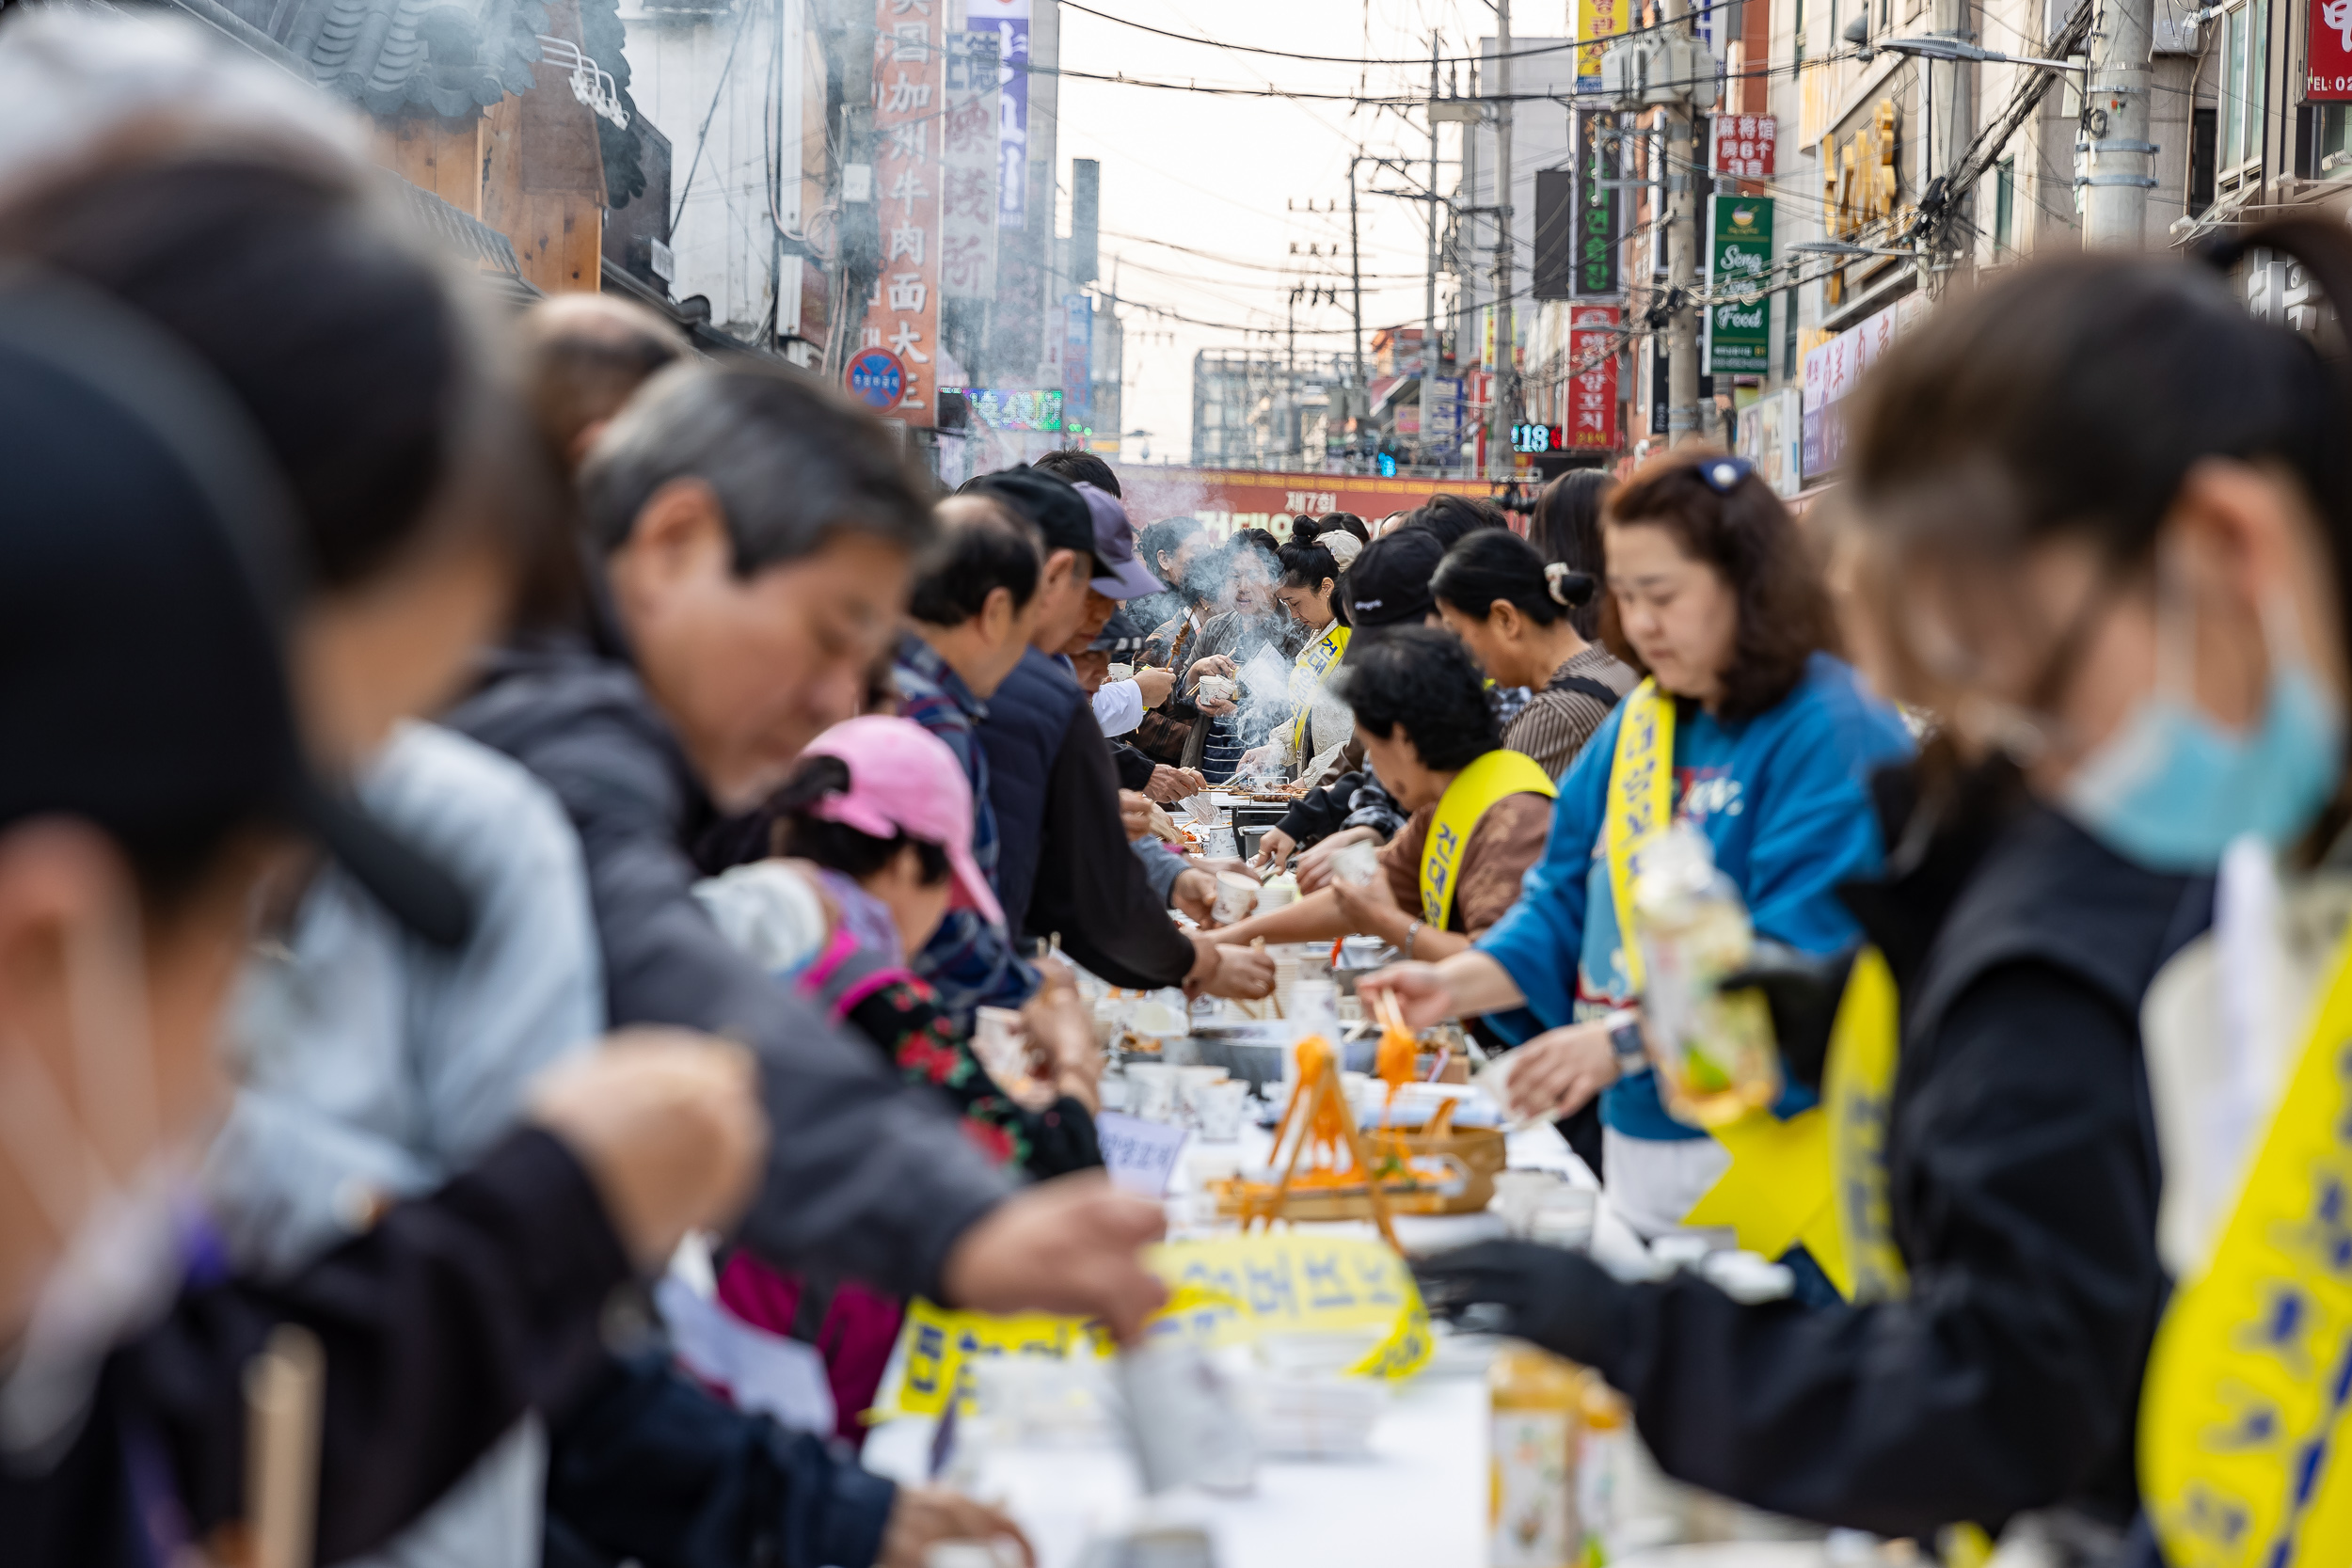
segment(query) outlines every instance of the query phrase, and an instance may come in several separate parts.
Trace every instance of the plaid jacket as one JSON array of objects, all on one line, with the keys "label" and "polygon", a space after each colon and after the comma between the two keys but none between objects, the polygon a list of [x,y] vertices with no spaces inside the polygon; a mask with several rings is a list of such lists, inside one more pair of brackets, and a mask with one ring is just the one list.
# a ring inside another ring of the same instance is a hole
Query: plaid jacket
[{"label": "plaid jacket", "polygon": [[[945,742],[960,760],[972,789],[975,809],[972,851],[976,863],[995,888],[999,832],[989,791],[988,758],[975,729],[987,713],[986,706],[930,645],[913,632],[905,632],[896,651],[893,673],[899,716],[917,723]],[[1038,990],[1038,974],[1015,953],[1009,934],[970,910],[954,909],[915,960],[914,971],[932,985],[940,1009],[968,1030],[976,1008],[982,1005],[1018,1007]]]}]

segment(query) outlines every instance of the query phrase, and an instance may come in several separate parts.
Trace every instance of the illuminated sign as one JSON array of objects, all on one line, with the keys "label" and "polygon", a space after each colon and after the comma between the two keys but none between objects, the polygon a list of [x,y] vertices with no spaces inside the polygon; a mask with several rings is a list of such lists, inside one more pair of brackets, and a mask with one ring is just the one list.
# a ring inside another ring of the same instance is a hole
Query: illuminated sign
[{"label": "illuminated sign", "polygon": [[1539,454],[1564,449],[1565,443],[1562,427],[1537,423],[1521,423],[1511,426],[1512,451],[1525,454]]},{"label": "illuminated sign", "polygon": [[968,388],[966,395],[972,420],[992,430],[1058,433],[1063,429],[1064,392],[1061,388],[1040,389]]}]

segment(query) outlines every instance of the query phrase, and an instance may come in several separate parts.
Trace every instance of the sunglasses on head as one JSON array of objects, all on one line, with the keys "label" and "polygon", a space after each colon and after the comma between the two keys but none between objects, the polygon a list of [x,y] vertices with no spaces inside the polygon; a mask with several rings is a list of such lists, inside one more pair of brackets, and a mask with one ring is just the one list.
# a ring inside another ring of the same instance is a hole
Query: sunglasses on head
[{"label": "sunglasses on head", "polygon": [[1721,496],[1728,496],[1739,484],[1755,472],[1756,465],[1749,458],[1732,456],[1709,459],[1697,466],[1694,471],[1711,489]]}]

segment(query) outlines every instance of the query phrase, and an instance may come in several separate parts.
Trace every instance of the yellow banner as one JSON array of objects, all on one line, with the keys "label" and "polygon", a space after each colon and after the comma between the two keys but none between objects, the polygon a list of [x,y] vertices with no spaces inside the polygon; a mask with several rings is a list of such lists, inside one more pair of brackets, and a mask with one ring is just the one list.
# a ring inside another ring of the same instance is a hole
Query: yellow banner
[{"label": "yellow banner", "polygon": [[1899,1001],[1891,971],[1877,947],[1866,945],[1855,958],[1835,1017],[1825,1069],[1824,1095],[1838,1243],[1836,1257],[1816,1254],[1826,1274],[1846,1299],[1863,1301],[1899,1299],[1907,1292],[1907,1272],[1893,1236],[1886,1158],[1892,1094],[1899,1054]]},{"label": "yellow banner", "polygon": [[1603,836],[1624,970],[1634,991],[1642,990],[1643,973],[1632,915],[1633,858],[1671,823],[1675,701],[1659,689],[1654,677],[1645,677],[1624,701],[1609,782]]},{"label": "yellow banner", "polygon": [[2249,1169],[2239,1200],[2206,1268],[2177,1290],[2159,1326],[2141,1401],[2138,1460],[2143,1498],[2171,1568],[2339,1568],[2352,1560],[2352,1468],[2343,1454],[2352,1381],[2352,937],[2347,937],[2303,1053]]},{"label": "yellow banner", "polygon": [[1498,801],[1516,793],[1532,793],[1554,799],[1557,788],[1540,766],[1523,752],[1501,748],[1479,756],[1456,775],[1443,793],[1433,816],[1419,868],[1422,918],[1432,929],[1446,929],[1462,857],[1480,819]]},{"label": "yellow banner", "polygon": [[[1145,1263],[1169,1286],[1171,1300],[1146,1327],[1151,1335],[1182,1335],[1206,1346],[1245,1342],[1267,1335],[1382,1330],[1382,1338],[1350,1371],[1356,1375],[1400,1381],[1421,1370],[1434,1351],[1428,1317],[1409,1271],[1397,1254],[1378,1241],[1290,1231],[1165,1243],[1147,1252]],[[872,1414],[879,1420],[903,1415],[938,1415],[963,1383],[963,1368],[977,1357],[1002,1355],[1066,1357],[1078,1354],[1109,1354],[1113,1344],[1099,1323],[1045,1314],[1004,1316],[952,1311],[918,1298],[911,1303]]]}]

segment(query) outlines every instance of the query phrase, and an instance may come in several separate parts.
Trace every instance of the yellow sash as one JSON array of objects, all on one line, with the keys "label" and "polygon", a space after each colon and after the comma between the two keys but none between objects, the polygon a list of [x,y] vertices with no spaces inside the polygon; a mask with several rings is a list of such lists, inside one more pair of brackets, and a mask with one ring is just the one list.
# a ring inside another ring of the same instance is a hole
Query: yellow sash
[{"label": "yellow sash", "polygon": [[1635,992],[1642,989],[1643,974],[1632,917],[1633,862],[1637,854],[1670,825],[1672,814],[1673,753],[1676,714],[1673,699],[1659,690],[1654,677],[1646,677],[1624,699],[1608,787],[1603,838],[1624,970]]},{"label": "yellow sash", "polygon": [[1331,665],[1343,656],[1352,635],[1350,628],[1335,621],[1303,649],[1295,661],[1289,694],[1296,709],[1292,736],[1292,749],[1302,764],[1309,760],[1308,735],[1314,699]]},{"label": "yellow sash", "polygon": [[1502,748],[1481,755],[1456,775],[1438,803],[1421,857],[1419,879],[1422,920],[1435,930],[1447,928],[1461,860],[1471,833],[1487,810],[1502,798],[1518,793],[1535,793],[1549,799],[1556,795],[1555,785],[1540,766],[1523,752]]},{"label": "yellow sash", "polygon": [[2348,935],[2323,995],[2311,1036],[2248,1171],[2238,1201],[2203,1272],[2181,1283],[2157,1330],[2140,1403],[2138,1467],[2142,1496],[2171,1568],[2336,1568],[2352,1560],[2352,1459],[2345,1455],[2347,1399],[2352,1399],[2352,933]]},{"label": "yellow sash", "polygon": [[1863,1302],[1899,1298],[1907,1292],[1907,1272],[1893,1238],[1886,1160],[1892,1093],[1899,1054],[1899,1006],[1894,978],[1881,952],[1867,945],[1856,957],[1835,1018],[1825,1069],[1824,1097],[1836,1235],[1830,1253],[1815,1252],[1833,1283],[1847,1299]]}]

